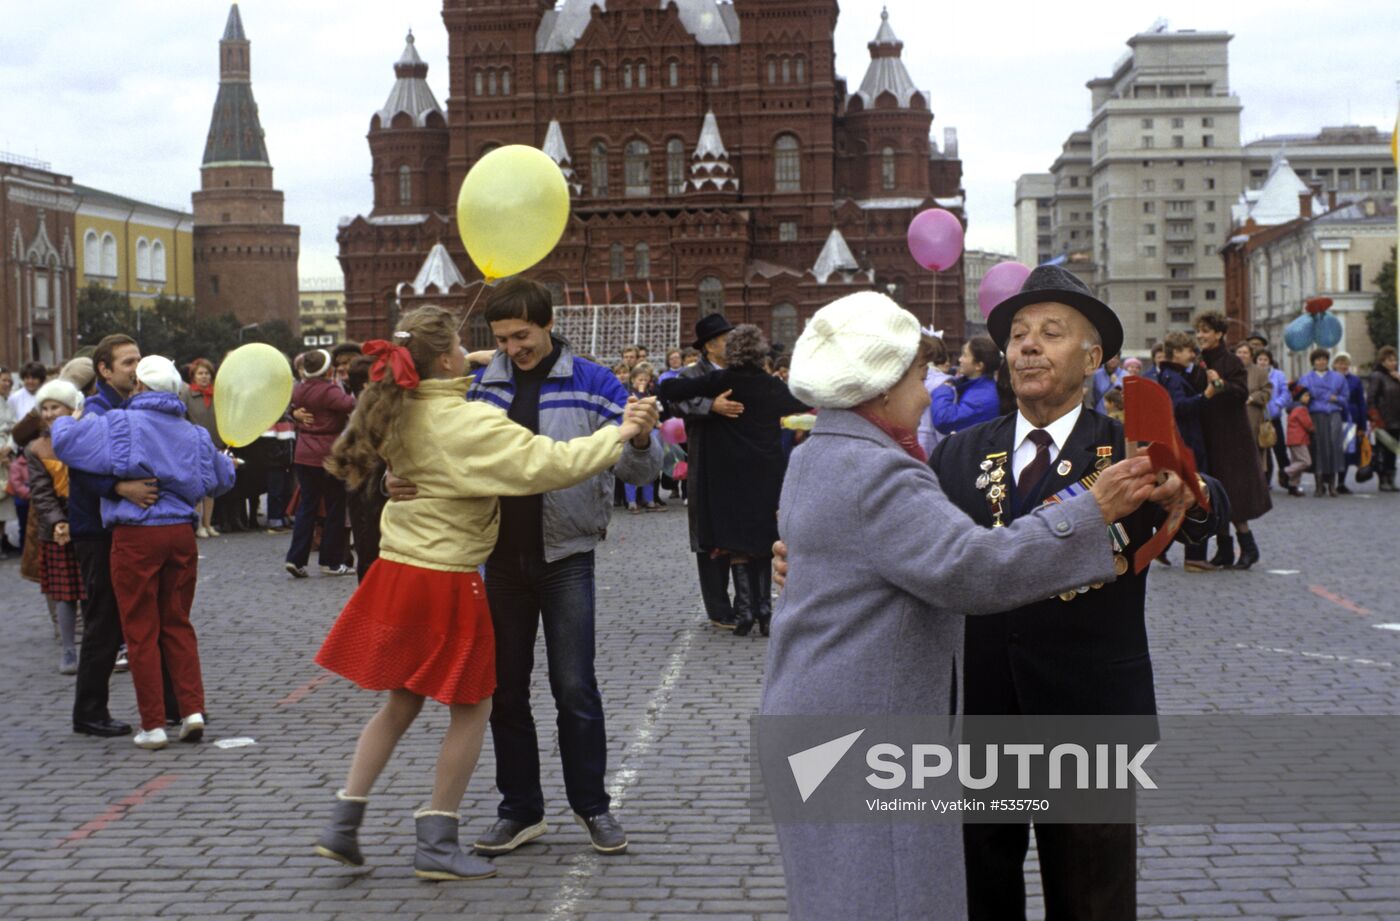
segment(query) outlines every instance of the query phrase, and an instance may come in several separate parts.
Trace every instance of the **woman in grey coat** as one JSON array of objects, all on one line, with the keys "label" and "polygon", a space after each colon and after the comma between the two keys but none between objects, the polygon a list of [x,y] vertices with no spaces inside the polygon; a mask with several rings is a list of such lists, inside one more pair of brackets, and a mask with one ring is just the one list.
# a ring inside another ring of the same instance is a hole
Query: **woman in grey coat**
[{"label": "woman in grey coat", "polygon": [[[918,358],[921,331],[915,318],[883,295],[866,291],[837,301],[816,313],[796,345],[789,384],[798,400],[820,408],[813,434],[791,457],[778,520],[791,571],[775,613],[762,702],[763,715],[937,715],[959,712],[964,617],[1003,611],[1085,585],[1114,580],[1114,557],[1105,526],[1137,508],[1153,488],[1150,462],[1144,457],[1108,467],[1088,493],[1017,518],[1009,527],[982,529],[945,498],[916,441],[917,423],[930,404]],[[897,818],[856,824],[778,823],[792,919],[963,919],[967,916],[961,827]]]}]

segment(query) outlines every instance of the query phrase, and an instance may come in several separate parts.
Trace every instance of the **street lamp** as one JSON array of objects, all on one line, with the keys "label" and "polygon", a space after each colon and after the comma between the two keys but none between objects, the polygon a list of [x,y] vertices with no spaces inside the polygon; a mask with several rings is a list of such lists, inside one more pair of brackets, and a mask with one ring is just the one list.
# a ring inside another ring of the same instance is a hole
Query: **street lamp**
[{"label": "street lamp", "polygon": [[239,331],[238,341],[241,345],[243,342],[245,333],[250,330],[257,329],[260,327],[260,323],[254,323],[243,326]]}]

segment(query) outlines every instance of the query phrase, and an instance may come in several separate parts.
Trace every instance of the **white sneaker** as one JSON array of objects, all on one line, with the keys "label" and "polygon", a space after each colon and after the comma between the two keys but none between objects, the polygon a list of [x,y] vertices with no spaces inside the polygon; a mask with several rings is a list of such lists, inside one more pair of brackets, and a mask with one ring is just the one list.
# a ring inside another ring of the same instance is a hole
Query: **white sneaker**
[{"label": "white sneaker", "polygon": [[124,643],[119,649],[117,658],[114,664],[114,672],[125,672],[129,670],[129,664],[127,651],[127,647]]},{"label": "white sneaker", "polygon": [[182,742],[199,742],[202,738],[205,724],[202,714],[196,713],[185,716],[181,722],[178,738]]},{"label": "white sneaker", "polygon": [[342,564],[336,567],[321,566],[321,571],[323,575],[332,576],[343,576],[355,574],[356,570],[349,566]]},{"label": "white sneaker", "polygon": [[207,529],[208,533],[210,537],[216,537],[221,536],[221,532],[211,525]]},{"label": "white sneaker", "polygon": [[196,537],[200,539],[206,539],[211,536],[208,529],[202,526],[196,529]]},{"label": "white sneaker", "polygon": [[168,740],[164,728],[158,727],[151,730],[142,730],[136,734],[133,741],[136,746],[148,750],[159,750],[167,746]]}]

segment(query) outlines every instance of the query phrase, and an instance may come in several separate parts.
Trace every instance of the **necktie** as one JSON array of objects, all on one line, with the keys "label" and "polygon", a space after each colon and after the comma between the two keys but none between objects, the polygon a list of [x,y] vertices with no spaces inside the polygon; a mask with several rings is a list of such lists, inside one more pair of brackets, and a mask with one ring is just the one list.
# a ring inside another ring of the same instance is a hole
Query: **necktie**
[{"label": "necktie", "polygon": [[1035,487],[1039,486],[1050,467],[1050,447],[1053,443],[1051,436],[1044,429],[1034,429],[1026,437],[1036,445],[1036,454],[1030,464],[1026,466],[1017,479],[1017,496],[1022,501],[1026,501]]}]

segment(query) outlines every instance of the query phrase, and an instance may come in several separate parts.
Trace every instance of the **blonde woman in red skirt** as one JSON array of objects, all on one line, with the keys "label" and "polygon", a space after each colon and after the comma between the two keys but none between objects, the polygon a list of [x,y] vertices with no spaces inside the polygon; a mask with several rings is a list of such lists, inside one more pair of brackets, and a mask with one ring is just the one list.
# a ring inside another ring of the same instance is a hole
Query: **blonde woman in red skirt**
[{"label": "blonde woman in red skirt", "polygon": [[650,402],[629,405],[621,425],[564,443],[535,435],[486,403],[467,401],[466,361],[453,315],[437,307],[422,307],[404,316],[392,340],[366,343],[363,351],[377,359],[350,423],[327,462],[328,469],[357,490],[382,462],[419,486],[416,501],[388,504],[381,517],[381,553],[340,615],[315,659],[319,664],[369,690],[388,692],[387,701],[363,729],[348,774],[314,850],[320,855],[357,867],[364,864],[357,837],[372,786],[428,697],[448,706],[451,718],[441,748],[428,807],[415,813],[417,842],[413,868],[420,878],[446,880],[479,879],[495,875],[494,865],[460,848],[457,811],[479,756],[495,687],[494,635],[483,583],[478,572],[497,540],[500,496],[544,494],[586,480],[617,463],[624,443],[652,428],[656,413]]}]

